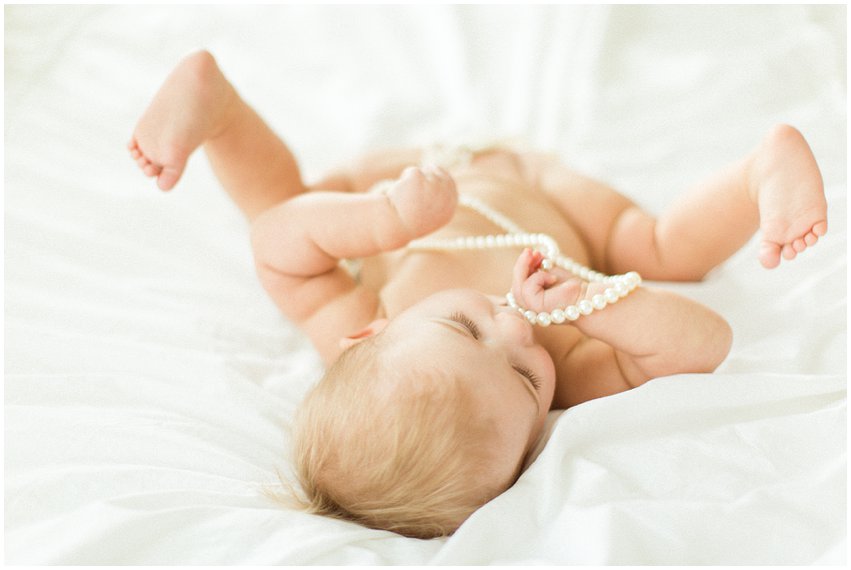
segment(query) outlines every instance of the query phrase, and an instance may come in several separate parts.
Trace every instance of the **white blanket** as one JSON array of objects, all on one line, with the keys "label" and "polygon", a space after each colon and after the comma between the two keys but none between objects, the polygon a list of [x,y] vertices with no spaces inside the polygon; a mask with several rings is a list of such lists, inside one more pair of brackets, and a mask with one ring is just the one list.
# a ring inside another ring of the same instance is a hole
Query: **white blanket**
[{"label": "white blanket", "polygon": [[[846,555],[846,34],[844,6],[676,6],[188,7],[152,6],[15,6],[5,8],[5,561],[14,564],[844,564]],[[289,424],[301,398],[322,372],[319,358],[299,331],[278,314],[254,278],[245,221],[219,188],[204,158],[195,156],[177,190],[161,195],[138,171],[124,149],[138,115],[178,57],[197,47],[209,47],[240,91],[294,149],[309,180],[366,150],[473,136],[517,136],[620,189],[656,213],[689,185],[750,150],[778,121],[794,124],[809,138],[823,172],[829,204],[829,234],[813,249],[770,273],[757,265],[755,240],[702,283],[671,286],[725,314],[736,334],[731,354],[716,374],[663,377],[637,389],[550,415],[551,435],[539,457],[513,488],[481,509],[452,538],[422,541],[281,508],[260,492],[289,469]]]}]

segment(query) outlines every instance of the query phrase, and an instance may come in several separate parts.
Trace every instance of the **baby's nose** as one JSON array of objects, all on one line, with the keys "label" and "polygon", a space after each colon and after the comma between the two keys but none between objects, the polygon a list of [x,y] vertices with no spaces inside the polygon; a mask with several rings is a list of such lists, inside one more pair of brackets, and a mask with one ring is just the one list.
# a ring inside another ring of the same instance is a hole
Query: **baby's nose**
[{"label": "baby's nose", "polygon": [[506,341],[515,345],[528,346],[535,344],[534,332],[531,324],[515,309],[507,306],[499,307],[495,319],[503,333],[503,337]]}]

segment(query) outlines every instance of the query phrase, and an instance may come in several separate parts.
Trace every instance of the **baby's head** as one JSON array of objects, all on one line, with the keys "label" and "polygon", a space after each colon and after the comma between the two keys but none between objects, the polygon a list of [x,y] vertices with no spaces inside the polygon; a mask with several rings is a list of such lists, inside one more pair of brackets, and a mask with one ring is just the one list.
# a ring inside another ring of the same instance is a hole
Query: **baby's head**
[{"label": "baby's head", "polygon": [[449,290],[434,295],[400,313],[392,322],[377,320],[346,349],[307,398],[298,415],[294,437],[297,472],[312,512],[353,520],[370,527],[390,530],[409,536],[427,538],[451,534],[475,510],[510,487],[519,475],[526,456],[539,437],[552,399],[555,381],[554,363],[545,349],[535,342],[530,324],[495,298],[470,290]]}]

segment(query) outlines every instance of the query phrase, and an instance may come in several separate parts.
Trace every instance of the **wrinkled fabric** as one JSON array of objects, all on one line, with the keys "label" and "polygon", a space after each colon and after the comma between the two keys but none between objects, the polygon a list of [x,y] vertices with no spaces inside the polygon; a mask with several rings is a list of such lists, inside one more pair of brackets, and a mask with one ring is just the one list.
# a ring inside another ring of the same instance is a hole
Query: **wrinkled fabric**
[{"label": "wrinkled fabric", "polygon": [[[384,6],[149,6],[6,6],[5,17],[5,553],[9,564],[844,564],[846,541],[846,273],[845,6]],[[207,46],[240,92],[293,148],[308,181],[363,152],[380,148],[518,136],[540,149],[557,153],[576,169],[609,183],[656,214],[699,179],[748,153],[774,123],[788,122],[803,130],[825,174],[830,231],[814,248],[769,273],[757,264],[757,238],[702,282],[669,287],[707,304],[730,320],[735,337],[730,357],[715,374],[662,377],[631,391],[552,414],[546,445],[514,487],[475,513],[451,539],[419,541],[281,507],[261,492],[289,472],[289,429],[295,408],[322,371],[319,358],[298,330],[278,314],[254,277],[246,223],[218,185],[204,158],[195,155],[177,189],[163,195],[138,170],[124,148],[138,116],[181,54]]]}]

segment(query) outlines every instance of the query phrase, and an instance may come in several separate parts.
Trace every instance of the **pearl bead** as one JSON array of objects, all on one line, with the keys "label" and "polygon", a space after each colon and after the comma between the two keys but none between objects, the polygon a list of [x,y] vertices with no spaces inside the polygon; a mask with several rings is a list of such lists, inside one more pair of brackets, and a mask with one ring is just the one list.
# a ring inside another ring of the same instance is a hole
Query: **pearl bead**
[{"label": "pearl bead", "polygon": [[618,301],[620,297],[618,293],[612,288],[607,288],[604,292],[604,296],[608,304],[613,304]]},{"label": "pearl bead", "polygon": [[630,283],[635,285],[636,286],[640,285],[642,280],[640,276],[637,272],[633,271],[629,271],[626,275]]},{"label": "pearl bead", "polygon": [[600,310],[624,297],[641,284],[642,278],[635,270],[622,275],[609,276],[582,265],[572,259],[561,254],[557,242],[549,235],[542,233],[527,233],[510,219],[477,199],[464,195],[459,195],[458,203],[475,211],[503,230],[504,234],[450,238],[422,238],[408,243],[408,250],[476,250],[509,247],[531,247],[543,254],[542,269],[549,270],[556,266],[565,269],[580,278],[590,282],[598,282],[610,285],[600,294],[594,295],[591,300],[583,300],[564,309],[556,309],[549,313],[545,312],[538,313],[524,308],[519,305],[511,292],[505,294],[508,305],[517,311],[533,325],[547,326],[552,323],[561,324],[566,320],[573,321],[596,310]]}]

